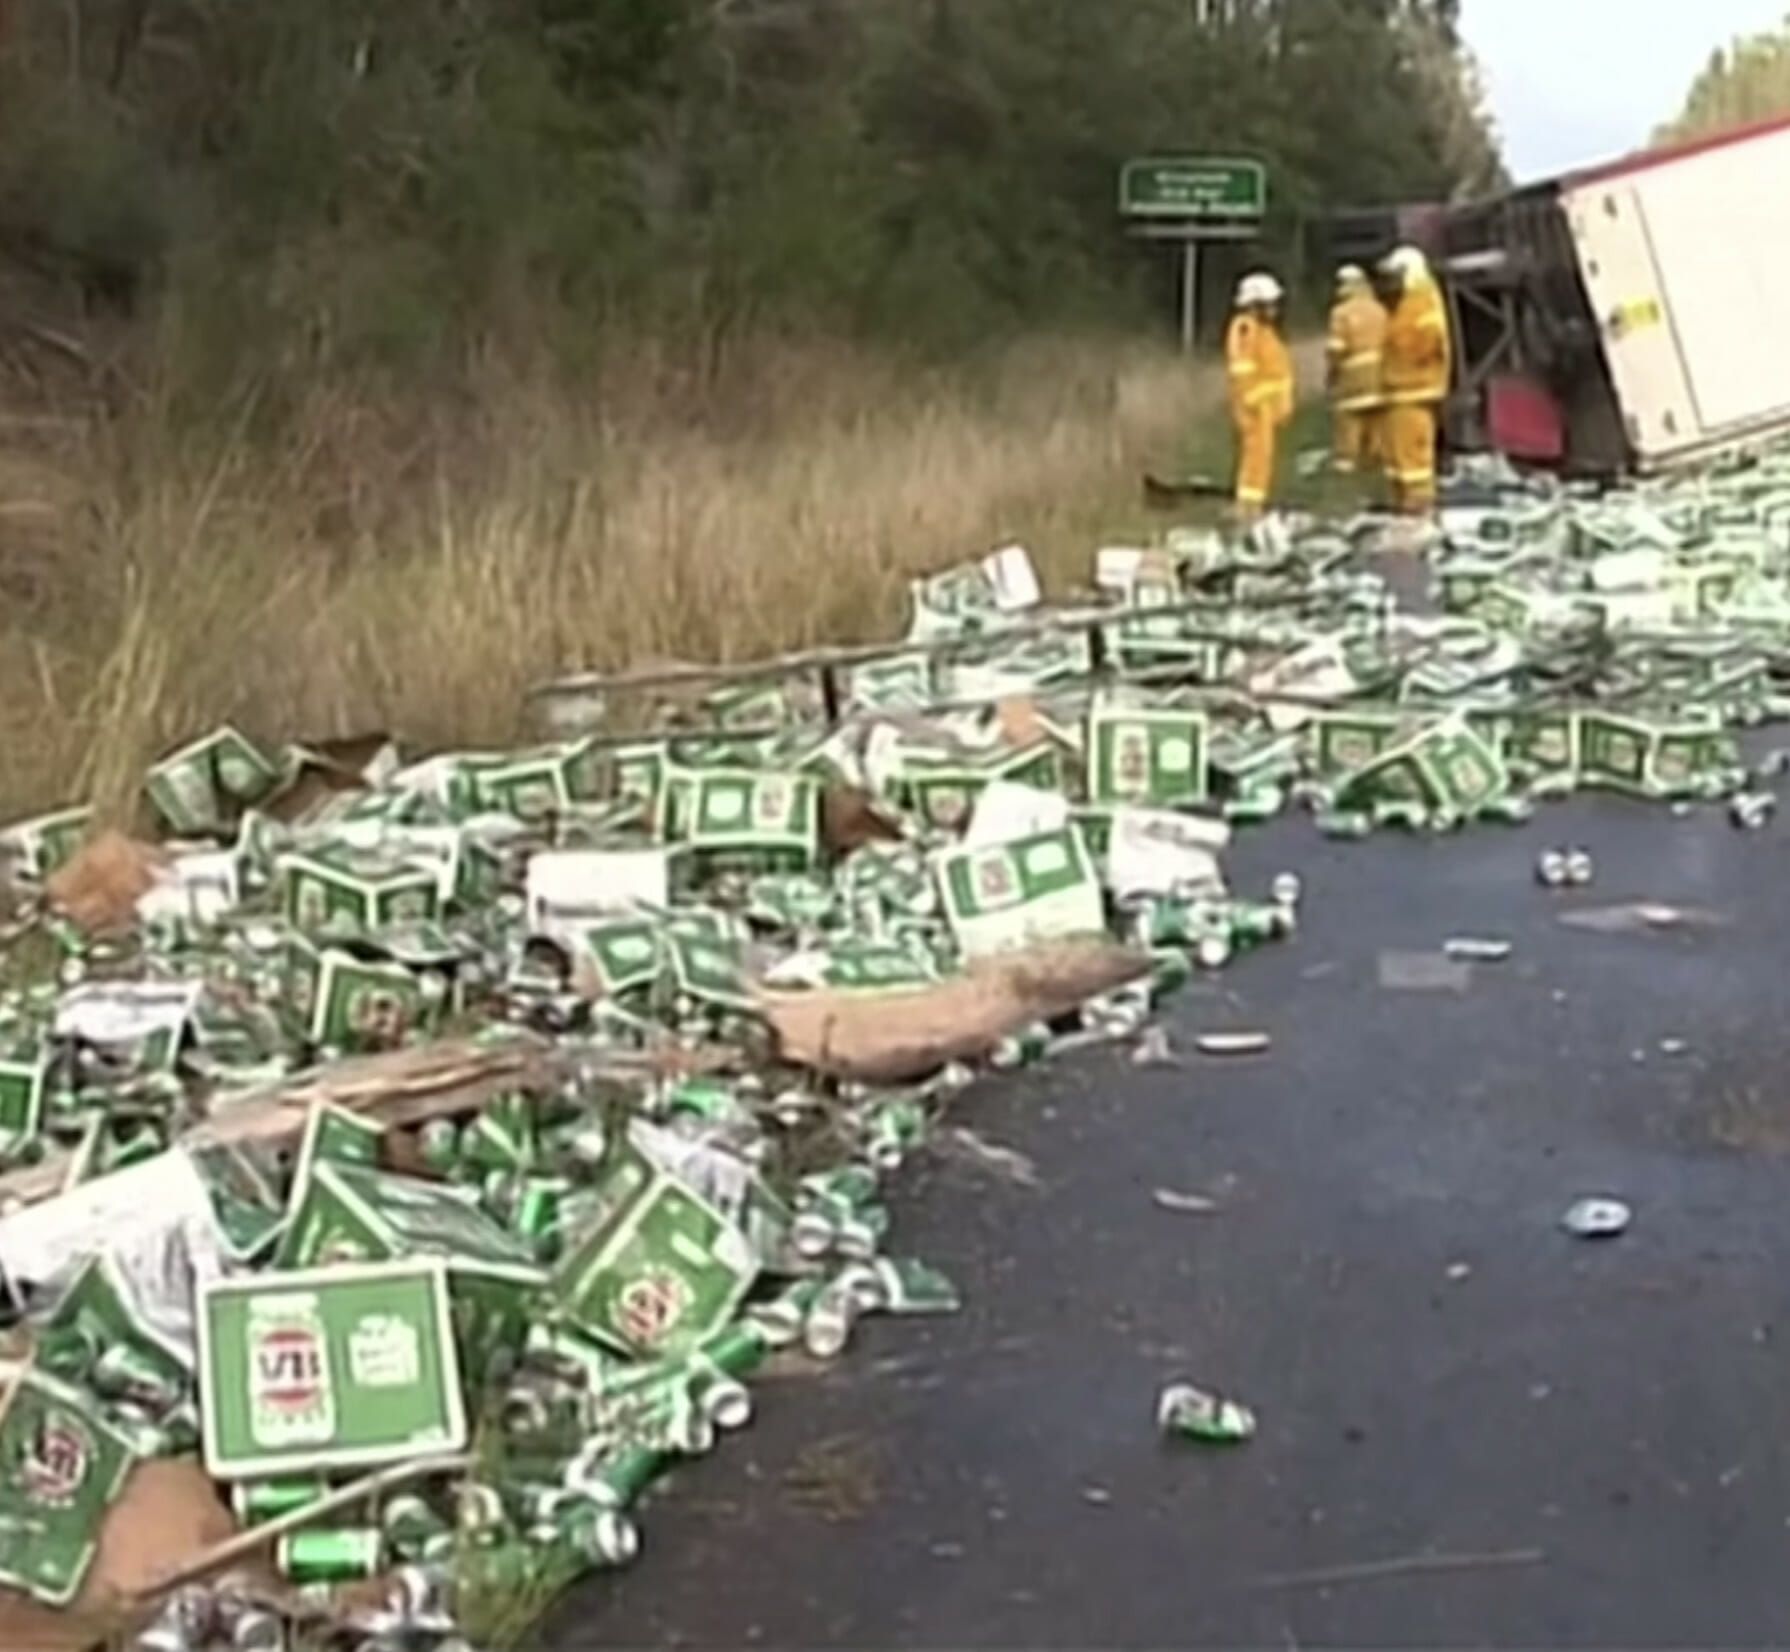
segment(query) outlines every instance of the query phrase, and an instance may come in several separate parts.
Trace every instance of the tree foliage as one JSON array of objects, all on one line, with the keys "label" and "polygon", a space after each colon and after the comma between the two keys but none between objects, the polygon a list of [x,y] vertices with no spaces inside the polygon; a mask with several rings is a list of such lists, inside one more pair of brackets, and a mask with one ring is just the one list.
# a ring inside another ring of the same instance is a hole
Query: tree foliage
[{"label": "tree foliage", "polygon": [[1716,50],[1691,84],[1679,115],[1656,132],[1655,142],[1672,142],[1711,134],[1790,112],[1790,27],[1789,23],[1780,29],[1737,40],[1728,48]]},{"label": "tree foliage", "polygon": [[716,335],[761,321],[967,338],[1009,323],[1110,314],[1138,301],[1159,267],[1114,221],[1115,174],[1125,157],[1160,150],[1258,154],[1271,168],[1270,256],[1293,248],[1297,220],[1338,206],[1444,197],[1497,182],[1499,157],[1474,74],[1456,33],[1456,0],[588,0],[65,0],[13,12],[0,46],[0,245],[109,271],[121,290],[182,297],[190,310],[337,351],[429,349],[520,314],[593,317]]}]

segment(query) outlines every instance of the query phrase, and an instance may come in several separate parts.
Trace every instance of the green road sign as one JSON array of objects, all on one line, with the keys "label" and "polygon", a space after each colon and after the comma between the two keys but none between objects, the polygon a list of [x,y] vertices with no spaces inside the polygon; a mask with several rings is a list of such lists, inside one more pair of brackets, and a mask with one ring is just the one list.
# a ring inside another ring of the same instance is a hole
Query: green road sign
[{"label": "green road sign", "polygon": [[1127,217],[1237,222],[1262,218],[1266,204],[1266,172],[1261,162],[1238,158],[1207,156],[1137,158],[1122,166],[1120,184],[1120,211]]}]

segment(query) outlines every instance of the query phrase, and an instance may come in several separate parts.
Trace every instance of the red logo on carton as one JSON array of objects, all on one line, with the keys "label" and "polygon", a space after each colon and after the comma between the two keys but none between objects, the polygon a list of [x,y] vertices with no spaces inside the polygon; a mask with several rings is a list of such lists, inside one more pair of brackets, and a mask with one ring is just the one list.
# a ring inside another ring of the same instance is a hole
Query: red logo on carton
[{"label": "red logo on carton", "polygon": [[256,1397],[258,1406],[272,1413],[298,1416],[312,1411],[326,1386],[322,1338],[308,1325],[270,1327],[258,1339],[253,1354],[257,1372]]},{"label": "red logo on carton", "polygon": [[93,1443],[90,1434],[78,1420],[65,1413],[51,1412],[39,1423],[20,1465],[19,1478],[23,1491],[36,1503],[62,1507],[72,1502],[85,1482],[92,1459]]},{"label": "red logo on carton", "polygon": [[689,1292],[683,1280],[676,1275],[661,1270],[645,1274],[629,1282],[618,1294],[616,1305],[617,1328],[628,1341],[640,1347],[656,1347],[676,1326],[689,1306]]}]

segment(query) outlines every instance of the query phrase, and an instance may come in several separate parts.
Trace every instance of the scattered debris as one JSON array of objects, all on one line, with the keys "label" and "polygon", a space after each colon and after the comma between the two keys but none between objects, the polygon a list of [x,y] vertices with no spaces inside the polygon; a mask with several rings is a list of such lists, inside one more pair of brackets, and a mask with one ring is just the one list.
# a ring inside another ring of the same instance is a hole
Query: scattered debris
[{"label": "scattered debris", "polygon": [[1033,1189],[1041,1186],[1035,1162],[1028,1156],[1015,1149],[995,1143],[968,1127],[955,1126],[945,1133],[941,1145],[948,1152],[1004,1180]]},{"label": "scattered debris", "polygon": [[1573,909],[1557,913],[1558,921],[1564,925],[1598,933],[1617,934],[1697,926],[1706,927],[1725,923],[1725,918],[1712,912],[1655,902],[1630,902],[1605,906]]},{"label": "scattered debris", "polygon": [[1594,877],[1594,863],[1589,852],[1580,848],[1544,850],[1535,863],[1537,880],[1549,888],[1580,887],[1590,884]]},{"label": "scattered debris", "polygon": [[1173,1048],[1166,1027],[1154,1021],[1142,1030],[1134,1043],[1131,1058],[1133,1064],[1142,1067],[1179,1065],[1179,1059]]},{"label": "scattered debris", "polygon": [[1444,940],[1443,951],[1447,958],[1472,962],[1494,962],[1506,959],[1512,951],[1512,944],[1506,939],[1461,936]]},{"label": "scattered debris", "polygon": [[[1100,1041],[1131,1042],[1140,1065],[1173,1059],[1156,1010],[1182,984],[1301,927],[1302,880],[1282,871],[1259,900],[1232,892],[1221,859],[1233,829],[1302,806],[1332,839],[1525,822],[1547,801],[1589,789],[1672,804],[1727,801],[1737,825],[1764,824],[1774,800],[1747,776],[1735,731],[1790,712],[1772,637],[1790,626],[1780,525],[1790,448],[1734,472],[1651,481],[1590,498],[1468,460],[1433,529],[1274,518],[1235,534],[1176,528],[1151,548],[1100,551],[1093,598],[1051,604],[1018,546],[914,582],[905,637],[734,667],[668,666],[546,684],[530,701],[553,737],[535,748],[406,757],[385,733],[268,751],[227,725],[155,763],[130,830],[99,834],[82,804],[0,830],[11,892],[0,1016],[0,1267],[24,1326],[0,1426],[36,1472],[0,1488],[0,1608],[75,1613],[96,1586],[145,1470],[174,1464],[229,1493],[228,1529],[188,1533],[183,1555],[214,1564],[232,1542],[281,1575],[284,1604],[230,1617],[238,1647],[271,1645],[299,1609],[375,1644],[433,1634],[466,1567],[521,1587],[634,1558],[638,1497],[660,1472],[751,1421],[751,1379],[775,1356],[839,1357],[864,1314],[951,1313],[958,1293],[935,1269],[892,1252],[884,1182],[930,1140],[1028,1184],[1030,1161],[936,1118],[970,1083]],[[837,1518],[873,1503],[876,1451],[836,1440],[789,1477],[789,1494]],[[1380,952],[1382,987],[1458,993],[1510,944],[1457,938],[1435,952]],[[1178,1383],[1161,1394],[1162,1429],[1201,1440],[1247,1440],[1255,1418],[1239,1403]],[[176,1647],[194,1613],[221,1621],[222,1585],[174,1593],[179,1565],[126,1587]],[[1613,933],[1721,922],[1714,914],[1642,902],[1560,912],[1561,923]],[[1368,550],[1394,541],[1425,558],[1441,613],[1410,613]],[[1330,1581],[1527,1559],[1430,1556],[1331,1573]],[[348,1584],[421,1592],[402,1611],[355,1622]],[[1590,883],[1591,855],[1567,846],[1536,864],[1551,889]],[[1243,1056],[1270,1048],[1265,1032],[1199,1034],[1201,1053]],[[1621,1231],[1627,1208],[1593,1199],[1590,1235]],[[1211,1202],[1158,1188],[1160,1208],[1203,1212]]]},{"label": "scattered debris", "polygon": [[1322,1588],[1348,1584],[1453,1572],[1499,1570],[1531,1566],[1544,1562],[1546,1551],[1535,1548],[1502,1551],[1453,1553],[1429,1551],[1383,1560],[1261,1576],[1253,1581],[1256,1588]]},{"label": "scattered debris", "polygon": [[1757,831],[1767,825],[1776,811],[1777,799],[1775,794],[1768,792],[1747,792],[1737,794],[1729,800],[1730,818],[1737,828]]},{"label": "scattered debris", "polygon": [[1202,1053],[1217,1056],[1238,1056],[1260,1054],[1271,1047],[1271,1036],[1261,1031],[1204,1032],[1196,1036],[1196,1046]]},{"label": "scattered debris", "polygon": [[1627,1230],[1632,1218],[1630,1207],[1620,1200],[1606,1197],[1588,1197],[1575,1202],[1562,1216],[1562,1226],[1574,1236],[1585,1239],[1598,1239],[1615,1237]]},{"label": "scattered debris", "polygon": [[1180,1192],[1166,1188],[1158,1188],[1153,1191],[1152,1200],[1157,1207],[1167,1211],[1183,1214],[1211,1214],[1221,1210],[1218,1202],[1204,1195]]},{"label": "scattered debris", "polygon": [[1243,1404],[1184,1382],[1166,1385],[1159,1393],[1156,1412],[1158,1430],[1166,1435],[1219,1444],[1241,1443],[1252,1438],[1256,1430],[1256,1419],[1252,1411]]}]

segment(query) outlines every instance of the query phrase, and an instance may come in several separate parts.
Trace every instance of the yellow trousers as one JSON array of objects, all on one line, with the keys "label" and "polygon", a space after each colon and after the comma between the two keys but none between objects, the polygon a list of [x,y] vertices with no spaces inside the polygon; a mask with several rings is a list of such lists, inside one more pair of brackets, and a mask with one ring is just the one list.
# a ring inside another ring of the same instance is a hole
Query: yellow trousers
[{"label": "yellow trousers", "polygon": [[1394,403],[1386,410],[1384,426],[1384,460],[1395,509],[1412,514],[1426,514],[1435,508],[1437,493],[1436,454],[1438,409],[1434,403]]},{"label": "yellow trousers", "polygon": [[1278,422],[1271,410],[1254,410],[1235,415],[1237,454],[1234,497],[1239,514],[1258,515],[1267,504],[1274,483]]},{"label": "yellow trousers", "polygon": [[1376,406],[1340,407],[1333,410],[1333,468],[1339,473],[1350,474],[1371,468],[1379,461],[1382,443],[1381,438],[1382,410]]}]

